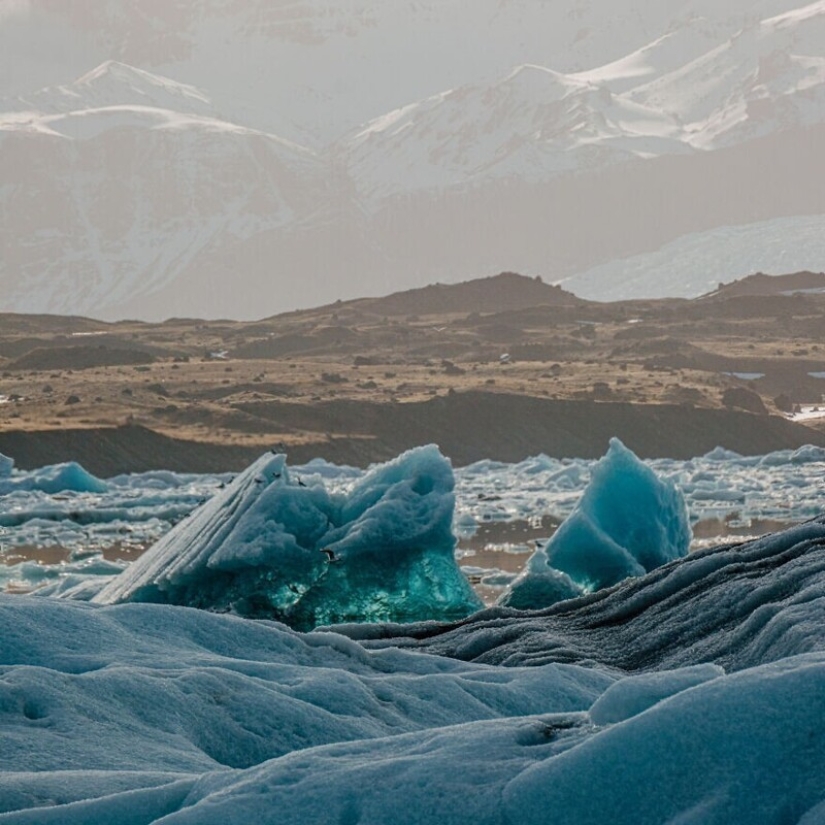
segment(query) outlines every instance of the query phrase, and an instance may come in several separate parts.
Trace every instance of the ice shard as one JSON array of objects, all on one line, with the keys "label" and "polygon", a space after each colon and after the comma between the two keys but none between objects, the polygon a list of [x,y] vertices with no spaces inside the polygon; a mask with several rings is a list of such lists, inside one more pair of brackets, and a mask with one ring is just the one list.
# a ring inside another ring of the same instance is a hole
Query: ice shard
[{"label": "ice shard", "polygon": [[94,598],[99,604],[129,601],[167,603],[236,613],[243,616],[276,619],[300,629],[344,622],[377,621],[401,622],[435,618],[446,619],[462,618],[482,605],[455,562],[452,523],[454,508],[454,476],[449,463],[433,445],[412,450],[387,463],[373,468],[345,494],[330,493],[320,480],[292,478],[283,455],[267,455],[259,459],[222,491],[178,525]]},{"label": "ice shard", "polygon": [[590,481],[576,507],[545,546],[536,551],[525,571],[500,600],[498,604],[523,609],[541,609],[559,601],[616,584],[626,578],[640,576],[688,553],[692,535],[687,508],[683,494],[671,481],[660,478],[617,439],[613,438],[607,453],[594,467]]},{"label": "ice shard", "polygon": [[618,440],[613,438],[606,456],[594,467],[590,482],[575,510],[562,524],[547,545],[548,564],[567,574],[575,582],[587,590],[597,590],[614,584],[628,577],[641,575],[687,554],[692,535],[684,496],[674,484],[659,477]]}]

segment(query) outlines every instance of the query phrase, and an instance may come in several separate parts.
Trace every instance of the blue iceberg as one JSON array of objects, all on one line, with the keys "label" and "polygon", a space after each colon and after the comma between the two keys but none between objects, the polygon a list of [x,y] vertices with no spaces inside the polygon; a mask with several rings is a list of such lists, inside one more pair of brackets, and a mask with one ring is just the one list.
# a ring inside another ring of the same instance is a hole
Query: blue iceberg
[{"label": "blue iceberg", "polygon": [[11,477],[14,467],[14,459],[5,455],[0,452],[0,479]]},{"label": "blue iceberg", "polygon": [[519,575],[497,603],[501,606],[524,610],[541,608],[582,595],[584,591],[567,574],[555,569],[549,565],[547,553],[545,547],[539,547],[530,558],[524,571]]},{"label": "blue iceberg", "polygon": [[92,493],[105,493],[108,489],[106,482],[95,477],[76,462],[70,462],[47,466],[31,472],[18,472],[14,470],[14,460],[0,453],[0,495],[16,492],[42,492],[48,494],[55,494],[63,492]]},{"label": "blue iceberg", "polygon": [[146,602],[174,604],[279,620],[299,629],[345,622],[404,622],[428,619],[459,619],[481,607],[481,603],[455,562],[452,523],[455,502],[453,469],[435,446],[417,448],[371,470],[345,494],[329,492],[319,477],[306,482],[291,476],[284,455],[264,455],[222,491],[178,525],[94,598],[95,603]]},{"label": "blue iceberg", "polygon": [[500,600],[498,604],[523,609],[539,609],[572,597],[613,585],[627,578],[640,576],[688,553],[692,535],[687,507],[682,493],[672,482],[660,478],[617,439],[613,437],[606,455],[594,467],[589,483],[576,507],[545,546],[536,552],[524,572]]}]

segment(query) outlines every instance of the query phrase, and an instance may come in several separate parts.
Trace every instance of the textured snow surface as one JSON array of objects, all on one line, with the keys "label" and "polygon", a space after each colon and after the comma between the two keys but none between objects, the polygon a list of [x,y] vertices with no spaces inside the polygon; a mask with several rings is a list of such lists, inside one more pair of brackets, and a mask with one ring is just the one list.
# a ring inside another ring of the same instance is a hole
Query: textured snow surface
[{"label": "textured snow surface", "polygon": [[360,643],[333,632],[297,633],[281,625],[166,605],[138,604],[103,606],[44,598],[0,595],[0,709],[5,738],[0,758],[0,823],[109,823],[369,823],[500,825],[511,822],[546,823],[548,812],[567,823],[603,823],[606,810],[621,825],[657,825],[664,822],[741,823],[820,822],[825,798],[825,521],[819,520],[749,544],[702,551],[614,588],[531,615],[497,607],[456,625],[373,626],[374,640]]},{"label": "textured snow surface", "polygon": [[100,604],[128,601],[167,603],[227,611],[258,618],[275,618],[301,628],[345,621],[409,621],[428,618],[459,618],[482,606],[455,562],[453,472],[449,463],[433,445],[412,450],[386,464],[375,467],[354,485],[346,496],[330,494],[320,480],[308,484],[290,476],[283,455],[266,455],[253,464],[186,521],[178,525],[93,599]]}]

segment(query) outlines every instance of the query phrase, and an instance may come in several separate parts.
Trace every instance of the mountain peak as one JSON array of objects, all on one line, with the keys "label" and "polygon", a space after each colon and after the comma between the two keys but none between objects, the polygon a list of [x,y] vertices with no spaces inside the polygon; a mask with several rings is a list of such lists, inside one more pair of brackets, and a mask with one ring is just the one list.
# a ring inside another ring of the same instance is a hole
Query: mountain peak
[{"label": "mountain peak", "polygon": [[[107,60],[75,80],[70,89],[85,97],[90,94],[97,99],[102,95],[112,99],[112,103],[145,103],[149,105],[158,105],[162,108],[179,108],[182,102],[190,112],[193,108],[200,110],[212,108],[211,100],[205,93],[193,86],[176,81],[115,60]],[[143,100],[134,100],[135,95]],[[123,99],[124,95],[130,99]]]}]

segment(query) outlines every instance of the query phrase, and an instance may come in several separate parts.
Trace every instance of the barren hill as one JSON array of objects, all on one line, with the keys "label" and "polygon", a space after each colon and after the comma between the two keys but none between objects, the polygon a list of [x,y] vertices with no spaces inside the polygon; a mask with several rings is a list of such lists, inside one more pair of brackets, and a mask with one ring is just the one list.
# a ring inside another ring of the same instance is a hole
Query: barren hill
[{"label": "barren hill", "polygon": [[707,296],[702,297],[709,298],[715,297],[728,298],[747,296],[758,296],[787,295],[802,292],[825,292],[825,272],[817,272],[803,271],[785,275],[775,276],[758,273],[730,283],[720,284],[719,289]]},{"label": "barren hill", "polygon": [[511,272],[504,272],[494,276],[470,280],[455,284],[436,284],[417,289],[399,292],[383,298],[365,300],[359,303],[361,307],[378,315],[399,316],[414,314],[431,315],[454,313],[491,313],[529,308],[537,305],[560,306],[575,306],[583,304],[583,300],[558,286],[545,284],[539,276],[532,278]]},{"label": "barren hill", "polygon": [[251,322],[176,319],[159,324],[125,322],[108,324],[58,316],[5,316],[0,323],[0,451],[11,453],[22,466],[74,458],[103,473],[166,466],[194,470],[238,467],[263,449],[286,450],[295,462],[316,457],[366,465],[423,442],[436,441],[458,463],[487,457],[510,461],[540,452],[563,457],[600,455],[614,434],[642,455],[686,457],[720,446],[750,454],[825,442],[825,295],[811,289],[807,273],[778,280],[784,294],[720,294],[710,298],[603,303],[582,301],[537,279],[504,273],[455,285],[437,285],[381,298],[354,300]]}]

